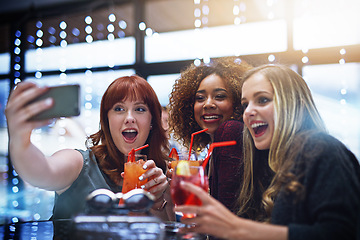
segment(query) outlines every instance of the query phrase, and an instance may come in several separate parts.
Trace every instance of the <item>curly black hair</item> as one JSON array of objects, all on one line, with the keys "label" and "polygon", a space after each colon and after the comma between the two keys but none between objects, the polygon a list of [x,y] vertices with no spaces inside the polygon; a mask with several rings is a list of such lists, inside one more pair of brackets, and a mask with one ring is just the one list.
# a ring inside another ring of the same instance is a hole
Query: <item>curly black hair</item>
[{"label": "curly black hair", "polygon": [[[197,123],[194,116],[194,105],[196,92],[202,80],[211,74],[215,74],[222,78],[229,87],[233,101],[234,111],[232,119],[242,120],[241,93],[241,89],[240,89],[242,77],[246,71],[252,68],[252,66],[239,58],[231,57],[224,57],[222,58],[214,59],[208,64],[203,63],[196,67],[193,63],[183,71],[181,73],[180,77],[176,80],[170,95],[169,104],[169,128],[175,139],[182,142],[185,147],[190,146],[191,134],[194,132],[201,130],[201,128]],[[211,142],[210,135],[203,133],[195,136],[193,145],[194,149],[202,149]]]}]

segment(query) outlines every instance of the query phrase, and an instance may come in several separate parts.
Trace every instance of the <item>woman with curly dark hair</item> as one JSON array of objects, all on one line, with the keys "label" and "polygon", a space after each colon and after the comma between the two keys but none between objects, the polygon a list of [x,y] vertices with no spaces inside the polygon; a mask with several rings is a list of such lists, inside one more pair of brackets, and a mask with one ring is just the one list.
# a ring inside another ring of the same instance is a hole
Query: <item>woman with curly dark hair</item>
[{"label": "woman with curly dark hair", "polygon": [[223,203],[230,209],[235,211],[234,206],[234,202],[238,194],[239,182],[234,180],[240,174],[243,163],[242,156],[242,142],[241,133],[243,129],[240,84],[244,73],[252,67],[238,58],[227,57],[212,60],[209,64],[201,64],[200,66],[190,65],[188,68],[181,72],[181,76],[177,79],[170,95],[169,108],[169,119],[170,131],[175,139],[182,143],[185,147],[189,147],[192,133],[203,129],[208,128],[206,132],[199,134],[194,137],[193,150],[202,150],[213,142],[236,140],[238,145],[221,148],[216,148],[208,165],[208,172],[211,195]]}]

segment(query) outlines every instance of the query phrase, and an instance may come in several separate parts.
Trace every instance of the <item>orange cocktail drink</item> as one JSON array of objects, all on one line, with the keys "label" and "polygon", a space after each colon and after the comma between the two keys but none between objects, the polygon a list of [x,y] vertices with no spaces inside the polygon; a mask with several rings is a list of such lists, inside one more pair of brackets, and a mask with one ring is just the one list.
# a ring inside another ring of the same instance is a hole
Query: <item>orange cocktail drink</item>
[{"label": "orange cocktail drink", "polygon": [[[180,160],[173,160],[170,162],[170,166],[172,170],[176,170],[175,169],[178,164]],[[190,167],[191,166],[200,166],[200,163],[203,161],[193,160],[189,160]]]},{"label": "orange cocktail drink", "polygon": [[203,162],[199,160],[198,161],[195,151],[191,151],[189,159],[187,159],[189,154],[189,152],[185,150],[181,150],[178,156],[177,152],[176,154],[171,154],[169,157],[173,159],[170,162],[170,168],[174,171],[176,166],[178,165],[179,161],[184,160],[189,160],[189,161],[190,166],[201,166],[199,165]]},{"label": "orange cocktail drink", "polygon": [[[141,181],[140,182],[139,177],[147,171],[143,169],[143,166],[147,159],[147,155],[135,155],[135,161],[133,162],[126,162],[124,166],[124,179],[123,184],[122,193],[126,193],[132,189],[141,188],[141,186],[145,184],[149,180],[145,179]],[[127,160],[127,155],[126,158]]]}]

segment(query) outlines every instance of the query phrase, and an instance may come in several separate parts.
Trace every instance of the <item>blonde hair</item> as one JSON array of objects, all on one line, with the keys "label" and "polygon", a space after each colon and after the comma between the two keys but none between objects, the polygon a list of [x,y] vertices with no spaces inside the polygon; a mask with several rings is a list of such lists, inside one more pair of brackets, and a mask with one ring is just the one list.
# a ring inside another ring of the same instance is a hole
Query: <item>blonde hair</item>
[{"label": "blonde hair", "polygon": [[[288,157],[288,152],[297,134],[304,131],[311,130],[317,130],[326,132],[326,128],[316,107],[309,88],[303,78],[298,74],[286,66],[276,65],[263,65],[249,71],[244,77],[244,82],[254,74],[259,73],[268,79],[274,91],[274,131],[269,151],[267,166],[274,174],[270,184],[263,193],[261,205],[263,209],[258,211],[252,218],[269,219],[273,208],[273,200],[283,185],[285,178],[292,179],[286,188],[291,191],[298,191],[301,187],[298,181],[289,173],[289,169],[292,165],[293,159]],[[255,148],[253,140],[247,127],[245,125],[243,138],[244,140],[244,174],[243,185],[239,197],[239,215],[245,214],[251,207],[251,199],[254,195],[256,184],[254,177],[254,158],[258,150]]]}]

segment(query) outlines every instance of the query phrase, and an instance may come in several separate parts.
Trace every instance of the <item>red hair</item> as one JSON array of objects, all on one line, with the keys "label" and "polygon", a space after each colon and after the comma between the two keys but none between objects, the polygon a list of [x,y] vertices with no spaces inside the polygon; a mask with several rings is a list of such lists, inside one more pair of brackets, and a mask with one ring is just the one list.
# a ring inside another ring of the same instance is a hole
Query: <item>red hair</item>
[{"label": "red hair", "polygon": [[100,130],[96,133],[90,136],[90,140],[94,146],[90,147],[90,148],[98,160],[100,167],[115,183],[119,184],[121,180],[120,173],[124,171],[124,156],[117,148],[114,143],[110,133],[108,117],[108,111],[112,108],[115,103],[127,100],[141,100],[148,106],[152,117],[152,128],[146,141],[149,147],[144,149],[141,153],[147,155],[149,159],[153,159],[158,167],[162,169],[165,174],[166,168],[166,162],[167,156],[164,151],[168,151],[168,144],[166,134],[161,123],[161,106],[155,92],[146,80],[136,75],[132,75],[118,78],[111,83],[103,95],[100,108]]}]

